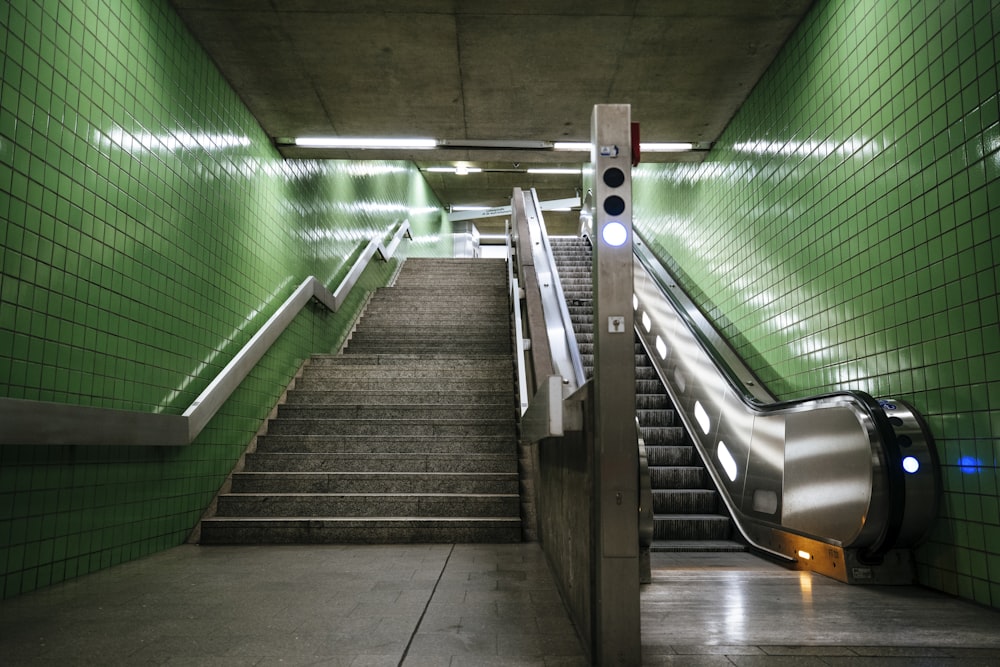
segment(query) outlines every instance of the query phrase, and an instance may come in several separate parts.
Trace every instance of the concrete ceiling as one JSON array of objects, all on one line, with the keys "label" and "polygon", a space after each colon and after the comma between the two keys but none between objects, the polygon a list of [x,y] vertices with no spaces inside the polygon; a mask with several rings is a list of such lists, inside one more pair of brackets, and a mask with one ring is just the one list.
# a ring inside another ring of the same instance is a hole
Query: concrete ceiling
[{"label": "concrete ceiling", "polygon": [[[427,180],[445,205],[507,205],[513,186],[537,188],[541,200],[573,197],[580,187],[580,176],[542,176],[523,173],[529,166],[578,166],[589,159],[588,154],[505,147],[518,142],[589,141],[592,105],[603,103],[629,103],[643,141],[684,141],[707,148],[715,141],[811,4],[809,0],[347,0],[172,0],[173,5],[285,157],[413,160],[422,168],[467,162],[485,171],[463,176],[427,173]],[[306,149],[287,144],[292,137],[313,135],[348,137],[423,137],[447,141],[451,147],[410,151]],[[643,161],[701,161],[704,151],[643,155]]]}]

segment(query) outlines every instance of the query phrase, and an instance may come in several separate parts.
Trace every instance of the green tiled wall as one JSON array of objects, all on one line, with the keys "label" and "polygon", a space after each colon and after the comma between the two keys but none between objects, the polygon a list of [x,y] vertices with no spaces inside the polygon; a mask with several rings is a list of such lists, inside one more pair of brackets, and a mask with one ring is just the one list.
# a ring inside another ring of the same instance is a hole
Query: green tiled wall
[{"label": "green tiled wall", "polygon": [[[414,166],[408,163],[281,160],[260,128],[164,0],[16,0],[0,3],[0,254],[0,396],[179,414],[304,278],[315,275],[333,287],[368,237],[408,218],[415,238],[399,247],[413,254],[448,255],[452,241],[441,234],[441,209]],[[362,291],[385,283],[397,264],[374,261],[343,310],[335,315],[309,305],[191,447],[176,449],[0,446],[0,590],[4,598],[182,543],[300,363],[309,353],[336,349],[363,297]]]},{"label": "green tiled wall", "polygon": [[663,253],[671,255],[706,310],[775,393],[785,399],[845,388],[911,401],[930,423],[943,465],[944,502],[928,542],[917,551],[919,579],[925,585],[1000,608],[1000,473],[1000,324],[998,320],[1000,245],[1000,39],[1000,5],[985,0],[821,1],[816,4],[702,164],[640,166],[634,180],[636,227]]}]

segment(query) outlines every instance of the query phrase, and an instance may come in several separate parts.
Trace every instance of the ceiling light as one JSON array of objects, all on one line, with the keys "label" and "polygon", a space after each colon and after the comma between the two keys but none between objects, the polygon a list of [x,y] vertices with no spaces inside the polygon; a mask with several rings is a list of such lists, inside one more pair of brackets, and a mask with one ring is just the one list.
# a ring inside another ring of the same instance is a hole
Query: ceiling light
[{"label": "ceiling light", "polygon": [[694,144],[681,142],[661,142],[657,143],[640,143],[640,152],[679,152],[690,151],[694,149]]},{"label": "ceiling light", "polygon": [[[642,142],[640,145],[640,151],[645,152],[680,152],[695,150],[695,144],[686,142]],[[568,151],[589,152],[591,149],[591,144],[586,142],[556,142],[552,145],[554,150]]]},{"label": "ceiling light", "polygon": [[454,205],[450,207],[452,211],[484,211],[489,210],[493,207],[486,206],[472,205]]},{"label": "ceiling light", "polygon": [[527,174],[552,175],[580,175],[582,169],[578,168],[527,168]]},{"label": "ceiling light", "polygon": [[438,143],[435,139],[403,138],[385,138],[333,137],[299,137],[294,140],[295,145],[312,148],[342,148],[365,149],[379,148],[386,149],[431,149],[436,148]]},{"label": "ceiling light", "polygon": [[479,173],[483,171],[482,168],[463,166],[458,166],[456,167],[428,167],[423,169],[424,171],[434,173],[450,173],[460,175],[465,175],[471,173]]}]

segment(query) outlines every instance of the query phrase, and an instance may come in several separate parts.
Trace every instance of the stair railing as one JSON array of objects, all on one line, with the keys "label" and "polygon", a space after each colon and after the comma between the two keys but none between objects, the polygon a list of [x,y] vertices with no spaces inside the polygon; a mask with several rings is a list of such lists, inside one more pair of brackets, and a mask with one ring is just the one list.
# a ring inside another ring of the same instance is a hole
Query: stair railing
[{"label": "stair railing", "polygon": [[508,221],[505,237],[508,278],[508,285],[514,333],[515,362],[517,367],[519,396],[519,415],[523,415],[529,406],[527,372],[524,353],[528,348],[528,342],[524,337],[521,313],[521,302],[525,296],[525,292],[520,286],[517,272],[515,268],[516,257],[510,224]]},{"label": "stair railing", "polygon": [[310,300],[314,299],[333,312],[337,312],[371,260],[377,253],[383,261],[393,258],[403,237],[411,238],[409,220],[403,220],[397,224],[389,243],[383,246],[378,236],[369,241],[339,285],[331,292],[314,275],[306,278],[181,415],[174,415],[66,404],[54,402],[0,397],[0,445],[104,445],[127,446],[185,446],[191,444],[252,369]]},{"label": "stair railing", "polygon": [[585,391],[587,381],[576,338],[543,220],[537,193],[515,188],[512,196],[511,229],[516,250],[517,272],[523,279],[523,287],[532,297],[526,305],[529,335],[526,347],[531,352],[534,375],[534,393],[522,413],[522,436],[529,442],[565,435],[567,429],[580,430],[582,423],[579,392]]},{"label": "stair railing", "polygon": [[637,237],[635,248],[634,310],[637,332],[740,532],[752,545],[843,581],[886,583],[913,575],[905,549],[922,540],[936,511],[940,492],[939,470],[930,432],[914,409],[899,400],[875,399],[861,391],[843,391],[791,401],[776,401],[686,295],[658,257]]}]

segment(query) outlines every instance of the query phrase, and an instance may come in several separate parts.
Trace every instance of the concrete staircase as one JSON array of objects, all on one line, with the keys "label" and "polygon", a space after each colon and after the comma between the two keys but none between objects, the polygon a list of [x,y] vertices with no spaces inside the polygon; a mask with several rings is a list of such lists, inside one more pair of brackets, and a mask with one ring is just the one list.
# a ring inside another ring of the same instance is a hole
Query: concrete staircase
[{"label": "concrete staircase", "polygon": [[230,492],[219,495],[216,516],[202,520],[201,544],[288,543],[516,542],[521,540],[520,500],[518,491],[515,396],[505,262],[494,260],[407,259],[393,287],[376,291],[342,354],[313,356],[246,462],[244,470],[234,473]]},{"label": "concrete staircase", "polygon": [[[734,527],[696,450],[679,420],[675,420],[674,407],[639,339],[636,336],[635,351],[636,375],[636,413],[646,447],[654,499],[654,534],[653,551],[742,551],[746,548],[734,539]],[[593,366],[593,315],[591,270],[592,260],[590,244],[581,238],[550,237],[550,242],[587,375],[591,377]]]}]

